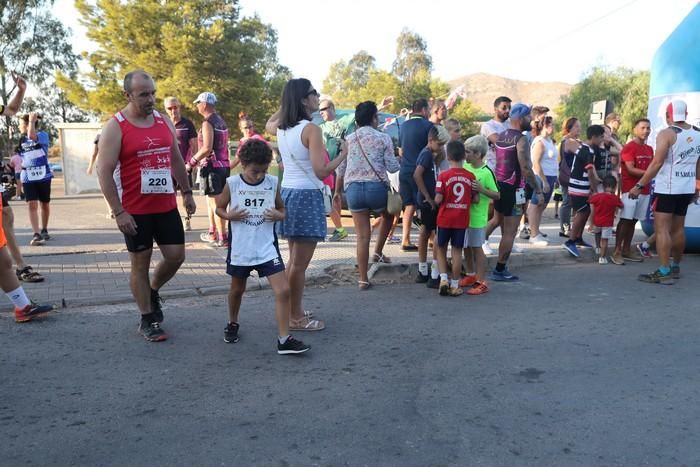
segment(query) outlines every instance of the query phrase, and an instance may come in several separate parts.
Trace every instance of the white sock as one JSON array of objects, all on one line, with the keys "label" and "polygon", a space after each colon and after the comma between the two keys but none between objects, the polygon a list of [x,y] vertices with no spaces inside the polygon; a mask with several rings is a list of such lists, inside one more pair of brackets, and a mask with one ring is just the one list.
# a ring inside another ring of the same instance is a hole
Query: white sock
[{"label": "white sock", "polygon": [[440,273],[439,276],[441,281],[448,281],[448,274],[446,273]]},{"label": "white sock", "polygon": [[450,287],[454,289],[459,287],[459,281],[455,279],[451,279],[450,282]]},{"label": "white sock", "polygon": [[646,242],[648,241],[644,241],[642,244],[642,247],[645,249],[649,249],[650,247],[650,245]]},{"label": "white sock", "polygon": [[428,275],[428,263],[426,262],[419,262],[419,266],[418,264],[420,274],[424,275]]},{"label": "white sock", "polygon": [[285,335],[287,336],[278,336],[278,341],[280,344],[284,344],[287,340],[289,337],[289,335]]},{"label": "white sock", "polygon": [[431,269],[431,276],[433,279],[437,279],[439,276],[439,269],[438,265],[437,260],[433,260],[432,262]]},{"label": "white sock", "polygon": [[26,294],[22,286],[21,286],[16,289],[10,292],[6,292],[6,296],[10,299],[16,308],[20,309],[24,308],[31,303]]},{"label": "white sock", "polygon": [[467,271],[466,276],[474,276],[477,274],[474,272],[468,272]]}]

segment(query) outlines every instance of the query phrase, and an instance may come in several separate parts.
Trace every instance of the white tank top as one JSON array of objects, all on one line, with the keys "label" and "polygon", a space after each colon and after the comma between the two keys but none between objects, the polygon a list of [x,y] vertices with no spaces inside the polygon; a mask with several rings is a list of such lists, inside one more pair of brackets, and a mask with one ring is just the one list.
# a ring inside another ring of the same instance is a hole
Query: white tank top
[{"label": "white tank top", "polygon": [[228,224],[231,234],[230,248],[227,263],[236,266],[254,266],[266,263],[280,257],[277,238],[275,232],[275,224],[264,220],[263,215],[264,211],[270,207],[274,208],[278,182],[278,178],[268,174],[258,185],[249,185],[240,174],[226,178],[230,193],[229,209],[236,207],[246,209],[250,215],[243,221],[233,221]]},{"label": "white tank top", "polygon": [[671,125],[677,136],[676,143],[671,147],[661,168],[654,180],[654,192],[665,194],[691,194],[695,192],[696,176],[696,165],[700,152],[700,129],[693,127],[686,129]]},{"label": "white tank top", "polygon": [[533,141],[531,147],[531,151],[537,142],[542,141],[544,149],[540,163],[544,175],[550,177],[557,176],[559,172],[558,157],[558,151],[555,144],[551,139],[538,136]]},{"label": "white tank top", "polygon": [[322,182],[316,176],[311,165],[310,158],[309,149],[304,146],[301,139],[301,135],[303,130],[310,122],[306,120],[302,120],[295,126],[286,130],[277,129],[278,146],[284,165],[284,174],[282,183],[282,187],[286,188],[303,189],[321,189],[323,186]]}]

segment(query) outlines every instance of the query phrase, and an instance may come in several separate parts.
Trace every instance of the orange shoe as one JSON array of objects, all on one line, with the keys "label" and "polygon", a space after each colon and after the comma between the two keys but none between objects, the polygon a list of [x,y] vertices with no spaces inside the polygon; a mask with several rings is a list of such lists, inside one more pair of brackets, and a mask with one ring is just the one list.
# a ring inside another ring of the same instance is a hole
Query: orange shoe
[{"label": "orange shoe", "polygon": [[15,322],[21,323],[28,322],[34,319],[43,317],[50,312],[54,310],[53,306],[47,305],[39,305],[32,303],[25,306],[23,309],[15,308]]},{"label": "orange shoe", "polygon": [[489,291],[488,285],[484,282],[479,282],[477,281],[467,292],[468,295],[478,295],[483,294]]},{"label": "orange shoe", "polygon": [[467,275],[460,279],[459,284],[460,287],[469,287],[473,285],[477,282],[477,276],[475,275]]}]

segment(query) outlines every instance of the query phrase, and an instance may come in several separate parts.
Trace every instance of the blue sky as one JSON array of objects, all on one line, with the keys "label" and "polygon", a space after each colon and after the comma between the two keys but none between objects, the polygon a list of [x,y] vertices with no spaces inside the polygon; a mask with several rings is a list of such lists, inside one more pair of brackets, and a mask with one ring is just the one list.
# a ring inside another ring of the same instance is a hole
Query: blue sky
[{"label": "blue sky", "polygon": [[[272,24],[279,36],[278,54],[281,62],[289,67],[295,75],[310,78],[319,88],[331,64],[341,59],[346,60],[362,48],[374,56],[380,68],[389,69],[395,55],[395,39],[404,27],[419,33],[426,41],[433,60],[434,75],[449,80],[471,73],[482,72],[529,81],[560,81],[575,83],[592,65],[619,66],[648,69],[656,49],[698,2],[690,0],[593,0],[570,2],[543,0],[536,2],[505,0],[494,2],[460,2],[453,0],[433,0],[429,2],[412,0],[378,2],[367,0],[341,1],[305,0],[285,1],[263,0],[241,0],[242,15],[258,14],[264,22]],[[72,0],[56,0],[53,11],[73,32],[73,42],[76,52],[92,48],[78,23]]]}]

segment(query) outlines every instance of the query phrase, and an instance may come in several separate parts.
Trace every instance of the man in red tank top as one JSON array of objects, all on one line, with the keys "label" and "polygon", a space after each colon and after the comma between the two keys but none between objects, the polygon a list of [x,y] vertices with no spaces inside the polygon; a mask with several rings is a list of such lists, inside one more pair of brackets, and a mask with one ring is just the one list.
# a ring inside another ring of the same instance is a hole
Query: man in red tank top
[{"label": "man in red tank top", "polygon": [[[185,259],[184,232],[177,207],[173,177],[179,187],[189,187],[184,161],[180,154],[174,126],[169,119],[155,110],[155,83],[147,73],[140,70],[128,73],[124,79],[124,92],[129,104],[105,124],[100,137],[98,173],[102,191],[113,212],[118,227],[124,235],[131,262],[130,286],[141,315],[139,330],[146,340],[154,342],[166,340],[167,336],[160,326],[163,317],[158,290],[175,274]],[[148,277],[154,239],[158,244],[163,258],[155,268],[153,278]],[[188,215],[194,214],[196,207],[192,195],[192,189],[182,191],[183,205]]]}]

